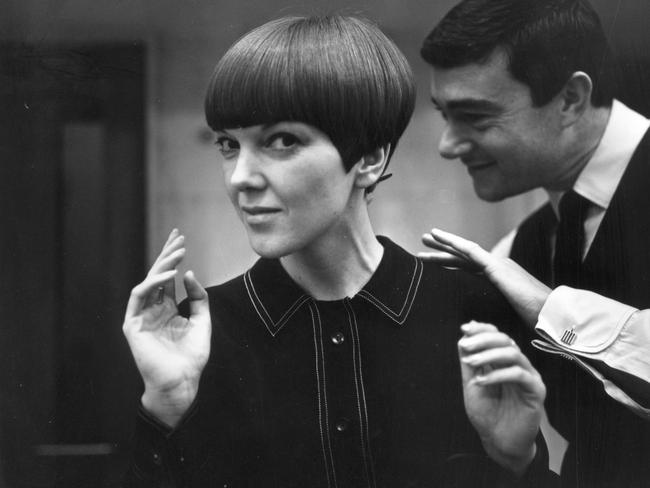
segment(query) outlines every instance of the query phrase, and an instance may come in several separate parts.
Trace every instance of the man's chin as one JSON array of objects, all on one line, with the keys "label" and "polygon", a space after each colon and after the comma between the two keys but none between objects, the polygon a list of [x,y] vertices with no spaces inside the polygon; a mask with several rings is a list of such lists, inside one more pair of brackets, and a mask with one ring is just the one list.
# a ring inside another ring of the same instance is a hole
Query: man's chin
[{"label": "man's chin", "polygon": [[497,190],[497,189],[482,185],[475,180],[474,181],[474,191],[478,198],[484,201],[493,203],[501,201],[511,196]]}]

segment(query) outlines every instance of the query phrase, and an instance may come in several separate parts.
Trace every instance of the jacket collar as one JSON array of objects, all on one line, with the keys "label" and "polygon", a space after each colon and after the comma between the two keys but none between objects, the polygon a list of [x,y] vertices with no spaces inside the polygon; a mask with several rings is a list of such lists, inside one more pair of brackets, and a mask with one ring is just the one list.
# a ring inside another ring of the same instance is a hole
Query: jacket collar
[{"label": "jacket collar", "polygon": [[[397,325],[402,325],[408,316],[421,280],[423,266],[421,261],[385,237],[379,235],[378,239],[384,248],[384,254],[376,271],[364,287],[351,301],[363,300],[376,308],[386,315]],[[309,303],[319,303],[304,291],[290,278],[278,260],[260,258],[244,276],[244,281],[251,305],[270,334],[274,336],[290,322],[294,314]]]}]

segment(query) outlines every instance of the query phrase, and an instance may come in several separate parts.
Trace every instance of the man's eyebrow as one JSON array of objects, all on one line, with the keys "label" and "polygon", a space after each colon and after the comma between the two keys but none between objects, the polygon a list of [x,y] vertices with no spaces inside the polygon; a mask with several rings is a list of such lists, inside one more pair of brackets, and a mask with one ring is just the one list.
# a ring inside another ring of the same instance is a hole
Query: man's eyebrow
[{"label": "man's eyebrow", "polygon": [[[451,100],[446,103],[446,110],[468,110],[491,111],[495,111],[499,110],[500,106],[494,102],[483,99],[465,98],[463,99]],[[442,107],[440,103],[432,97],[432,103],[438,108]]]}]

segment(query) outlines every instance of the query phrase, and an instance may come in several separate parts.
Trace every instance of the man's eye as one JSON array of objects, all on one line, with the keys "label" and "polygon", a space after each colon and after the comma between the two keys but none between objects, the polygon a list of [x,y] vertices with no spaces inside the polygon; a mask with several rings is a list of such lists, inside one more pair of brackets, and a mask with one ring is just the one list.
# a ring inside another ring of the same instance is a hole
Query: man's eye
[{"label": "man's eye", "polygon": [[218,138],[215,142],[215,144],[220,152],[225,156],[230,155],[240,148],[238,142],[228,137],[223,136]]},{"label": "man's eye", "polygon": [[267,141],[267,146],[272,149],[277,150],[284,150],[293,148],[300,143],[299,139],[295,135],[288,133],[285,132],[281,133],[273,134]]},{"label": "man's eye", "polygon": [[473,124],[478,124],[484,122],[488,119],[488,115],[481,113],[464,113],[459,115],[459,119],[466,123]]}]

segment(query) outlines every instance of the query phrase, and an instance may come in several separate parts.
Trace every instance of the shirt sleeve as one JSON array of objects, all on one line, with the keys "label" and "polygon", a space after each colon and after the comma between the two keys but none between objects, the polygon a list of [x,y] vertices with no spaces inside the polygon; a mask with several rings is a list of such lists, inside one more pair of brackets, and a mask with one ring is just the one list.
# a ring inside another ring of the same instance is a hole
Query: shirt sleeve
[{"label": "shirt sleeve", "polygon": [[601,382],[606,393],[644,418],[650,420],[650,338],[650,310],[639,311],[635,308],[607,298],[592,292],[560,286],[551,293],[541,311],[535,329],[540,338],[534,340],[533,345],[542,350],[559,355],[574,361]]}]

